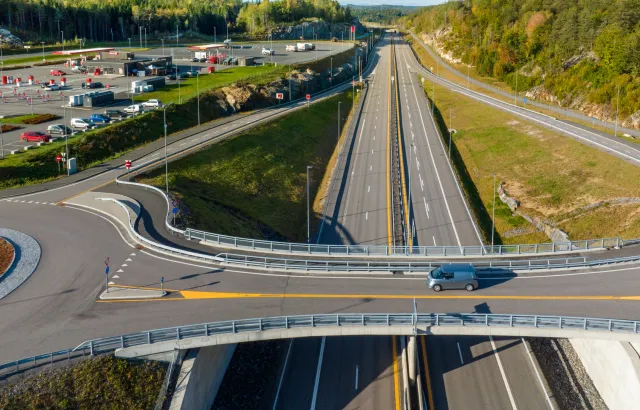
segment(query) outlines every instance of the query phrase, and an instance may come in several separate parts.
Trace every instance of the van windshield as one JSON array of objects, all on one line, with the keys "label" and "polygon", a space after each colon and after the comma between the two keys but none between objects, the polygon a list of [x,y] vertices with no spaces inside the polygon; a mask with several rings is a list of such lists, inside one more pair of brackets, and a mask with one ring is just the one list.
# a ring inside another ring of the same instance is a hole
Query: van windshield
[{"label": "van windshield", "polygon": [[435,279],[441,279],[442,277],[442,272],[440,268],[437,268],[431,272],[432,277]]}]

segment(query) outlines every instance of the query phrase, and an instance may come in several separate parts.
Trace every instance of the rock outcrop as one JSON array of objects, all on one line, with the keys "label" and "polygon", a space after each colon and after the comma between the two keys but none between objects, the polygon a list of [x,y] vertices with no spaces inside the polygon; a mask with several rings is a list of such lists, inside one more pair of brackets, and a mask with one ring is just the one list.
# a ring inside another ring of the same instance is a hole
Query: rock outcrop
[{"label": "rock outcrop", "polygon": [[25,45],[21,39],[14,35],[9,31],[5,29],[0,29],[0,44],[1,44],[10,48],[15,48],[22,47]]},{"label": "rock outcrop", "polygon": [[367,30],[360,22],[356,20],[351,24],[330,24],[322,20],[317,20],[312,22],[304,22],[300,24],[292,26],[284,26],[276,27],[273,31],[273,38],[284,40],[302,40],[313,41],[315,35],[317,39],[329,39],[334,38],[341,40],[344,32],[344,38],[348,39],[351,25],[356,25],[356,36],[364,34]]}]

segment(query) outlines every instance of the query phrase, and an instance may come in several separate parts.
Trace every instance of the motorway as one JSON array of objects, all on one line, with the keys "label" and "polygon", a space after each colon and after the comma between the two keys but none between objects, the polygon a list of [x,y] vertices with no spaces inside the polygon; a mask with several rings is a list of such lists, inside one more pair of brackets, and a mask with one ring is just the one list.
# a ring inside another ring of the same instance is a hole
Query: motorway
[{"label": "motorway", "polygon": [[[557,272],[541,272],[511,279],[499,278],[482,280],[477,292],[453,291],[436,294],[426,290],[422,278],[331,275],[308,276],[283,272],[268,272],[176,259],[139,246],[118,221],[94,211],[64,203],[88,190],[102,189],[124,170],[119,166],[102,174],[68,185],[1,201],[0,226],[21,231],[33,236],[42,245],[43,257],[35,274],[18,289],[0,301],[0,362],[75,346],[88,339],[169,326],[230,319],[293,314],[355,312],[411,312],[416,297],[418,312],[456,312],[554,314],[635,319],[639,316],[640,288],[635,265]],[[289,356],[290,365],[284,370],[278,408],[351,408],[397,408],[399,338],[378,337],[295,340]],[[520,339],[455,338],[431,338],[419,345],[429,363],[430,391],[436,408],[548,408]],[[416,150],[410,161],[413,216],[416,222],[415,242],[426,245],[431,240],[454,245],[476,242],[473,225],[465,209],[454,206],[461,198],[447,164],[443,146],[429,127],[430,118],[414,74],[407,67],[419,68],[405,44],[397,46],[402,122],[405,150],[413,128]],[[388,144],[377,142],[385,136],[388,119],[374,110],[389,88],[390,46],[382,41],[378,66],[367,72],[370,88],[361,128],[357,128],[347,172],[351,172],[341,200],[337,202],[338,220],[346,216],[342,230],[349,233],[346,241],[384,243],[388,238],[386,227],[389,209],[379,184],[385,184],[389,176],[382,169],[388,153]],[[111,257],[116,284],[156,287],[163,276],[171,297],[152,301],[95,301],[104,286],[104,258]],[[221,137],[231,130],[276,112],[271,110],[240,117],[217,128],[192,135],[169,145],[169,154]],[[142,156],[134,166],[160,157],[161,150]],[[427,185],[423,196],[421,180]],[[423,205],[429,203],[429,216]]]}]

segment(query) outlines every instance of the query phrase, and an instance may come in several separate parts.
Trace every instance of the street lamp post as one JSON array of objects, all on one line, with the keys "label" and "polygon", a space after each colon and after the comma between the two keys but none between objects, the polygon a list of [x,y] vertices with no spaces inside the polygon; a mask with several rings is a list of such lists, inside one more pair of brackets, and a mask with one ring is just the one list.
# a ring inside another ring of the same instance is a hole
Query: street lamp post
[{"label": "street lamp post", "polygon": [[131,49],[131,38],[128,38],[129,45],[129,49]]},{"label": "street lamp post", "polygon": [[409,205],[408,213],[409,211],[409,223],[408,232],[410,232],[411,244],[412,244],[413,237],[412,226],[412,219],[411,215],[412,207],[411,193],[412,189],[411,182],[412,154],[415,146],[412,142],[410,146],[409,159],[409,197],[408,201]]},{"label": "street lamp post", "polygon": [[197,85],[197,108],[198,112],[197,114],[198,122],[198,126],[200,126],[200,106],[199,87],[199,73],[196,77]]},{"label": "street lamp post", "polygon": [[181,103],[181,96],[180,79],[180,74],[176,72],[176,79],[178,84],[179,96],[179,103]]},{"label": "street lamp post", "polygon": [[618,122],[619,108],[620,90],[620,86],[618,86],[617,88],[617,92],[616,111],[616,118],[614,136],[618,137],[617,136]]},{"label": "street lamp post", "polygon": [[497,174],[493,173],[494,183],[493,208],[492,206],[492,220],[491,241],[491,251],[493,254],[494,250],[494,243],[495,223],[495,216],[496,196],[496,175]]},{"label": "street lamp post", "polygon": [[1,158],[4,159],[4,145],[3,140],[2,125],[0,121],[0,144]]},{"label": "street lamp post", "polygon": [[139,26],[139,37],[140,49],[144,48],[142,46],[142,28],[143,27]]},{"label": "street lamp post", "polygon": [[43,62],[45,61],[44,50],[44,42],[40,42],[42,47],[42,56]]},{"label": "street lamp post", "polygon": [[331,57],[330,60],[330,75],[329,77],[330,85],[332,85],[332,75],[333,71],[332,66],[333,57]]},{"label": "street lamp post", "polygon": [[341,154],[341,153],[340,134],[341,136],[341,112],[340,114],[341,108],[341,103],[339,100],[338,105],[338,129],[337,127],[338,136],[337,138],[339,150],[339,158]]},{"label": "street lamp post", "polygon": [[61,31],[62,48],[63,53],[64,51],[64,31]]},{"label": "street lamp post", "polygon": [[449,158],[451,158],[451,154],[452,136],[452,122],[451,107],[449,107],[450,120],[449,123]]},{"label": "street lamp post", "polygon": [[168,196],[169,194],[168,171],[168,165],[167,144],[167,134],[166,113],[166,105],[163,110],[164,133],[165,151],[165,170],[166,192]]},{"label": "street lamp post", "polygon": [[66,127],[67,127],[66,116],[66,107],[63,107],[65,128],[64,130],[65,134],[65,154],[66,152],[65,159],[66,163],[67,175],[68,177],[70,175],[69,166],[69,159],[68,138],[68,134]]},{"label": "street lamp post", "polygon": [[161,41],[162,43],[163,57],[165,56],[164,39],[164,38],[162,38]]},{"label": "street lamp post", "polygon": [[308,165],[306,170],[307,180],[307,184],[306,188],[307,194],[307,243],[310,243],[310,193],[309,174],[309,170],[314,167]]}]

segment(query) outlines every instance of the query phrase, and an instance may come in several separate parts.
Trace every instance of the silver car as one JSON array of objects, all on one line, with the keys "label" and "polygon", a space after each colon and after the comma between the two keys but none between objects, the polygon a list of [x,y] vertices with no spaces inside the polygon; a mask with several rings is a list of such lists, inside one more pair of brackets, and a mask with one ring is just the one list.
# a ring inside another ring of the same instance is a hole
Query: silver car
[{"label": "silver car", "polygon": [[472,291],[478,288],[478,282],[475,267],[471,264],[452,263],[450,264],[444,264],[430,272],[428,276],[427,283],[428,287],[438,292],[444,289],[465,289],[468,291]]}]

